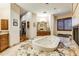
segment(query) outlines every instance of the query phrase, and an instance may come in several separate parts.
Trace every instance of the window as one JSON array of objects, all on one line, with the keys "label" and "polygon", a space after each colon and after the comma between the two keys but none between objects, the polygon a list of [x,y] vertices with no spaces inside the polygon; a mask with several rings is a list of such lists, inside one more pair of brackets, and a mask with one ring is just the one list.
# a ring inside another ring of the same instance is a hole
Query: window
[{"label": "window", "polygon": [[69,29],[69,31],[72,30],[72,18],[70,17],[68,18],[66,18],[57,20],[57,30],[64,30],[68,31]]},{"label": "window", "polygon": [[64,20],[64,25],[65,23],[64,28],[66,30],[71,30],[72,28],[72,20],[70,19],[66,19],[68,20]]},{"label": "window", "polygon": [[63,30],[63,23],[64,25],[63,20],[58,20],[57,25],[57,29],[59,30]]}]

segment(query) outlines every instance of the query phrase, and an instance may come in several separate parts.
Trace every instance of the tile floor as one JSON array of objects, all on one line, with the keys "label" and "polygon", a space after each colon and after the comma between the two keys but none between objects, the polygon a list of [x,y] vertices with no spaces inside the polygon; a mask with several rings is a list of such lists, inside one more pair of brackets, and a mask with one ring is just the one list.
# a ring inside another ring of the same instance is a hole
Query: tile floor
[{"label": "tile floor", "polygon": [[15,56],[18,48],[23,44],[26,43],[26,42],[27,41],[23,42],[15,46],[9,48],[1,53],[0,52],[0,56]]},{"label": "tile floor", "polygon": [[[37,52],[35,52],[35,55],[34,54],[32,54],[30,56],[73,56],[73,55],[75,56],[73,53],[71,52],[74,51],[76,55],[76,56],[79,56],[79,48],[78,48],[78,45],[72,40],[72,42],[69,42],[70,43],[70,46],[69,47],[71,48],[67,50],[67,49],[58,49],[60,52],[57,51],[54,51],[54,52],[44,52],[40,54],[37,54]],[[29,55],[27,55],[27,53],[24,52],[28,52],[28,51],[31,51],[33,53],[34,50],[33,49],[26,50],[26,49],[24,50],[24,49],[22,49],[22,46],[25,45],[23,48],[26,46],[27,41],[21,43],[17,45],[10,48],[9,48],[3,52],[4,52],[0,53],[0,56],[29,56]],[[61,53],[61,51],[63,51],[63,54]],[[72,49],[70,50],[70,49]],[[71,50],[73,50],[71,51]],[[68,43],[68,42],[67,42]],[[25,54],[24,53],[25,53]]]}]

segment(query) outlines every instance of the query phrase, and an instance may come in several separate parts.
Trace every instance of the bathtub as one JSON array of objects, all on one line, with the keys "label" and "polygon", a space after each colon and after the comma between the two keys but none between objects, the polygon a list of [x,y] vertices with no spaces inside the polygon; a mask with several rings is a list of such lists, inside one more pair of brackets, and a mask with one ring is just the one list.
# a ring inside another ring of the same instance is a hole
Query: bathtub
[{"label": "bathtub", "polygon": [[54,51],[57,47],[60,41],[60,39],[58,37],[54,36],[46,36],[48,37],[36,38],[32,41],[32,44],[33,48],[39,51]]}]

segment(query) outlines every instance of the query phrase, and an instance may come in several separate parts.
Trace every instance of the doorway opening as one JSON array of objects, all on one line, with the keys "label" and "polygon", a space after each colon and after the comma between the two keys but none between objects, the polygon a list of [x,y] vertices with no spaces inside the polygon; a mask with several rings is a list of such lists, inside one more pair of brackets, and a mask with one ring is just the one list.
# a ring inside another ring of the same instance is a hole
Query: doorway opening
[{"label": "doorway opening", "polygon": [[21,24],[20,36],[20,42],[22,42],[28,39],[27,35],[26,34],[26,22],[24,21],[22,21]]}]

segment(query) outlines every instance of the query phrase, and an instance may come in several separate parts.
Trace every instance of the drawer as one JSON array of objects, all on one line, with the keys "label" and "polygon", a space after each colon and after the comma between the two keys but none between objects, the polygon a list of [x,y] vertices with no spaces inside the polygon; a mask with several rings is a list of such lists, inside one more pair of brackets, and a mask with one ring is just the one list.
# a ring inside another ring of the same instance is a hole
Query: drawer
[{"label": "drawer", "polygon": [[2,38],[1,37],[1,42],[4,41],[6,41],[8,39]]},{"label": "drawer", "polygon": [[2,44],[0,45],[5,45],[9,43],[4,41],[0,43]]},{"label": "drawer", "polygon": [[0,40],[3,41],[8,41],[9,39],[10,38],[6,35],[1,35],[1,36]]},{"label": "drawer", "polygon": [[2,51],[9,47],[9,41],[8,34],[3,34],[5,35],[0,35],[0,51]]},{"label": "drawer", "polygon": [[0,38],[1,42],[5,41],[9,41],[9,39],[7,38],[1,38],[1,40]]}]

